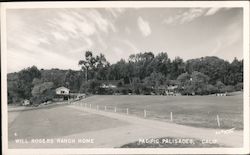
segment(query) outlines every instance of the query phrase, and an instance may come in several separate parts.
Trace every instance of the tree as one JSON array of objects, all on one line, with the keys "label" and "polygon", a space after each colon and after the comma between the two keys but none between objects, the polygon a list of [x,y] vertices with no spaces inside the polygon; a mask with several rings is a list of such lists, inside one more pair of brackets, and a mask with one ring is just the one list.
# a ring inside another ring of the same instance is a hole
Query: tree
[{"label": "tree", "polygon": [[179,57],[171,60],[166,52],[162,52],[156,55],[151,52],[144,52],[130,55],[128,60],[122,59],[116,63],[110,64],[103,54],[94,55],[91,50],[84,53],[84,60],[79,60],[78,64],[82,67],[80,71],[68,70],[62,70],[55,68],[48,70],[43,69],[39,70],[34,66],[26,68],[16,73],[11,73],[7,75],[8,93],[8,103],[17,103],[25,99],[30,99],[32,96],[32,88],[37,85],[47,82],[53,82],[54,87],[66,86],[75,92],[82,92],[95,93],[99,84],[112,82],[111,80],[123,82],[119,84],[119,91],[127,93],[150,94],[152,91],[152,86],[157,92],[157,87],[178,84],[178,88],[184,94],[207,94],[215,92],[222,92],[235,90],[240,91],[243,89],[243,60],[234,59],[231,63],[227,61],[214,56],[208,56],[185,61]]},{"label": "tree", "polygon": [[32,82],[34,78],[39,78],[41,77],[41,73],[37,68],[36,66],[31,66],[33,67],[29,67],[26,69],[24,69],[19,72],[18,72],[17,76],[18,75],[17,83],[18,91],[19,91],[18,93],[20,94],[21,98],[25,99],[29,99],[31,96],[31,94]]},{"label": "tree", "polygon": [[206,93],[207,85],[208,85],[209,77],[206,75],[202,73],[195,71],[191,73],[191,75],[187,73],[182,73],[184,74],[179,75],[177,79],[179,83],[179,89],[181,89],[183,94],[197,94],[202,95]]},{"label": "tree", "polygon": [[98,94],[99,88],[100,90],[101,82],[93,79],[94,80],[90,80],[86,82],[82,83],[80,90],[80,92],[83,92],[87,94]]},{"label": "tree", "polygon": [[206,93],[206,88],[208,84],[209,78],[208,76],[202,73],[195,71],[193,73],[192,71],[191,78],[191,83],[192,89],[196,94],[203,95]]},{"label": "tree", "polygon": [[242,91],[243,89],[243,83],[237,83],[235,86],[235,90],[238,91]]},{"label": "tree", "polygon": [[177,77],[181,74],[185,72],[185,64],[183,60],[184,59],[179,58],[181,57],[177,57],[172,61],[171,66],[170,76],[171,74],[170,78],[173,79],[177,79]]},{"label": "tree", "polygon": [[125,70],[126,66],[126,61],[123,59],[122,59],[116,63],[111,65],[109,79],[117,80],[124,79],[126,76]]},{"label": "tree", "polygon": [[154,72],[149,75],[151,76],[149,76],[144,79],[144,83],[148,86],[153,87],[151,88],[155,89],[156,92],[158,92],[158,90],[159,86],[164,84],[165,79],[163,75],[160,73],[158,73]]},{"label": "tree", "polygon": [[44,82],[53,82],[55,87],[60,87],[65,85],[65,76],[68,70],[60,70],[56,68],[53,68],[49,70],[41,70],[41,80]]},{"label": "tree", "polygon": [[226,79],[225,82],[226,85],[236,85],[238,83],[242,83],[243,81],[243,61],[244,60],[240,61],[236,58],[234,58],[234,59],[230,65],[229,66],[227,70],[227,72],[225,78]]},{"label": "tree", "polygon": [[152,73],[153,71],[161,73],[166,77],[171,75],[167,75],[170,73],[171,67],[171,61],[168,57],[168,55],[169,54],[165,53],[162,52],[155,56],[155,57],[151,62],[149,65],[148,70]]},{"label": "tree", "polygon": [[77,72],[72,70],[68,70],[65,75],[64,81],[63,83],[65,84],[62,84],[71,90],[71,92],[78,92],[80,88],[81,82],[81,72]]},{"label": "tree", "polygon": [[185,86],[185,85],[189,80],[190,82],[191,75],[190,77],[190,73],[189,75],[186,71],[186,73],[183,73],[177,77],[177,80],[181,86]]},{"label": "tree", "polygon": [[134,76],[139,77],[141,80],[150,75],[152,72],[153,71],[152,68],[149,67],[151,63],[154,59],[154,54],[151,52],[147,52],[143,53],[133,54],[129,56],[129,63],[131,63],[135,66],[134,69],[135,69],[134,72]]},{"label": "tree", "polygon": [[38,78],[34,78],[32,82],[33,87],[34,86],[42,83],[43,81],[42,80]]},{"label": "tree", "polygon": [[218,92],[218,90],[216,86],[209,84],[208,84],[206,88],[207,94],[214,94]]},{"label": "tree", "polygon": [[94,69],[96,61],[96,60],[93,56],[92,52],[90,51],[86,51],[85,54],[85,60],[80,60],[78,64],[83,67],[82,68],[82,69],[85,73],[85,77],[86,81],[87,81],[89,77],[88,77],[90,73],[88,73],[90,69],[91,70]]},{"label": "tree", "polygon": [[235,91],[234,87],[232,85],[229,85],[225,86],[222,90],[223,93],[226,93]]},{"label": "tree", "polygon": [[217,81],[215,86],[216,86],[219,92],[223,92],[224,88],[225,88],[225,84],[220,81]]},{"label": "tree", "polygon": [[98,55],[100,56],[96,56],[96,64],[95,71],[96,69],[95,73],[96,72],[95,78],[101,80],[109,80],[109,76],[110,72],[109,70],[110,66],[110,63],[108,62],[103,54]]},{"label": "tree", "polygon": [[53,82],[43,82],[45,83],[41,83],[34,86],[32,90],[32,94],[31,103],[37,105],[35,104],[40,104],[42,103],[53,99],[55,94],[54,86]]},{"label": "tree", "polygon": [[192,73],[193,71],[197,71],[202,73],[206,75],[210,78],[209,82],[212,84],[214,84],[219,80],[223,82],[225,81],[225,77],[227,72],[227,67],[228,69],[229,62],[214,56],[206,56],[208,57],[203,57],[195,59],[188,60],[186,63],[186,70],[188,73]]},{"label": "tree", "polygon": [[83,67],[81,68],[85,73],[85,79],[86,81],[90,79],[107,80],[108,80],[110,72],[109,67],[110,67],[110,63],[106,60],[105,56],[102,54],[95,56],[93,55],[91,51],[86,51],[85,54],[85,60],[80,60],[78,64]]}]

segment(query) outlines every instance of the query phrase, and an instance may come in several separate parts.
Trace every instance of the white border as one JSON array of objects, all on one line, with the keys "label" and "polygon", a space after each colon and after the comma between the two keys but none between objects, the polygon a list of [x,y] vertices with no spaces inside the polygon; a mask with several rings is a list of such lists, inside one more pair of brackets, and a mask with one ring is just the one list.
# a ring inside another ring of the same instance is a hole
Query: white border
[{"label": "white border", "polygon": [[[2,73],[1,80],[2,88],[1,86],[2,94],[1,98],[2,114],[2,130],[3,154],[49,154],[179,154],[183,153],[188,154],[195,154],[193,153],[202,154],[246,154],[250,153],[249,148],[249,93],[249,2],[245,1],[163,1],[154,1],[156,2],[148,1],[113,1],[115,2],[108,1],[104,2],[103,1],[99,2],[30,2],[2,3],[1,6],[1,52],[1,69]],[[244,73],[244,143],[243,148],[180,148],[176,149],[172,148],[160,148],[153,149],[149,148],[143,149],[131,149],[133,148],[125,149],[112,148],[108,149],[8,149],[8,145],[7,114],[7,69],[6,26],[6,9],[18,9],[23,8],[27,9],[36,8],[104,8],[106,7],[116,7],[127,8],[125,7],[133,8],[137,7],[144,8],[160,8],[164,7],[171,8],[176,7],[180,8],[193,7],[239,7],[243,8],[243,16],[244,20],[243,37]]]}]

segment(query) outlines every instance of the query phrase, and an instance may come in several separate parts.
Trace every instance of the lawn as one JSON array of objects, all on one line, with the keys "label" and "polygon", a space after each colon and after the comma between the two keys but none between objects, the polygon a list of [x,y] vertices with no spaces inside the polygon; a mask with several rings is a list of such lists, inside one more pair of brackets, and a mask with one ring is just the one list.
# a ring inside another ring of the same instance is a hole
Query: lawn
[{"label": "lawn", "polygon": [[[230,96],[219,96],[221,97],[213,96],[148,96],[138,95],[140,96],[133,95],[129,96],[121,95],[114,96],[110,95],[105,95],[93,96],[83,100],[82,103],[85,103],[93,108],[99,107],[100,110],[104,110],[105,106],[107,111],[110,111],[114,112],[114,107],[116,107],[116,112],[126,114],[128,107],[129,115],[135,115],[139,117],[144,117],[144,108],[146,111],[146,118],[153,119],[170,122],[170,114],[172,111],[172,120],[174,123],[198,127],[213,128],[218,128],[227,129],[234,128],[237,130],[243,130],[243,97],[241,93],[240,95]],[[220,121],[220,126],[219,128],[217,122],[216,118],[218,114]]]}]

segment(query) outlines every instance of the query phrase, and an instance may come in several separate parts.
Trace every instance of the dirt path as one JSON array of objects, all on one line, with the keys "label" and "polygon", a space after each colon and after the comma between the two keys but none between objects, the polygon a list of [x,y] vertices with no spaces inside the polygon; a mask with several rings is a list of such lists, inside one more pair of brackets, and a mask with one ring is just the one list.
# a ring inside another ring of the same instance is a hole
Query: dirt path
[{"label": "dirt path", "polygon": [[78,110],[82,110],[86,112],[97,114],[116,119],[128,122],[132,125],[127,126],[98,131],[99,132],[88,132],[80,134],[68,136],[66,137],[90,137],[95,139],[95,145],[91,144],[86,144],[83,146],[90,147],[118,147],[125,144],[130,142],[137,141],[141,138],[149,138],[170,137],[175,137],[192,138],[212,140],[217,140],[218,144],[220,144],[231,147],[242,147],[243,143],[243,131],[235,131],[230,134],[216,134],[216,131],[221,131],[218,129],[196,128],[172,123],[168,123],[154,120],[145,119],[133,116],[128,115],[102,111],[98,111],[94,109],[87,108],[81,107],[78,105],[70,105],[69,108],[73,108]]}]

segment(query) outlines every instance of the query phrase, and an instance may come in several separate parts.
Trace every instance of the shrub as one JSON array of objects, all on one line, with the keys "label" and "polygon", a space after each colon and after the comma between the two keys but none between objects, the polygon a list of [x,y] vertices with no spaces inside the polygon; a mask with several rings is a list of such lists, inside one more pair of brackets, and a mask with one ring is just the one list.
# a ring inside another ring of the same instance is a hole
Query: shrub
[{"label": "shrub", "polygon": [[235,91],[234,87],[230,85],[227,85],[229,86],[225,86],[221,91],[224,93],[227,92],[231,92]]},{"label": "shrub", "polygon": [[243,83],[237,83],[234,88],[236,91],[242,91],[243,89]]},{"label": "shrub", "polygon": [[216,86],[209,84],[208,84],[206,88],[207,94],[214,94],[218,92],[218,88]]}]

